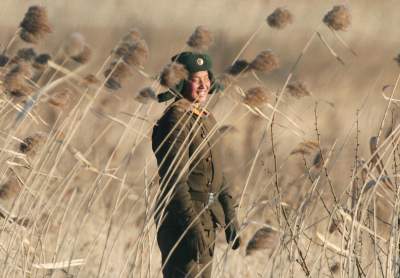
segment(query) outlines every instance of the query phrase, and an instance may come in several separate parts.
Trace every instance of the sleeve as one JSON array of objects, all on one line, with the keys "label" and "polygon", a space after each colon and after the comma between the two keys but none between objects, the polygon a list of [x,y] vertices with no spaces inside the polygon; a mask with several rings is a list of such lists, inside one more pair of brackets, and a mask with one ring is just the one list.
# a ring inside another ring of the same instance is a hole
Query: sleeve
[{"label": "sleeve", "polygon": [[158,150],[156,150],[156,156],[159,168],[160,182],[162,194],[164,198],[164,204],[173,208],[173,211],[177,218],[178,223],[184,228],[188,227],[195,219],[195,213],[189,190],[188,180],[189,160],[189,137],[190,133],[189,114],[174,109],[167,113],[159,123],[156,136],[157,140],[156,146]]},{"label": "sleeve", "polygon": [[219,195],[218,194],[218,198],[223,208],[225,216],[225,222],[226,224],[231,223],[235,223],[235,225],[237,221],[236,218],[236,214],[234,206],[234,202],[232,196],[231,190],[227,185],[226,179],[224,175],[223,178],[223,182],[222,189]]}]

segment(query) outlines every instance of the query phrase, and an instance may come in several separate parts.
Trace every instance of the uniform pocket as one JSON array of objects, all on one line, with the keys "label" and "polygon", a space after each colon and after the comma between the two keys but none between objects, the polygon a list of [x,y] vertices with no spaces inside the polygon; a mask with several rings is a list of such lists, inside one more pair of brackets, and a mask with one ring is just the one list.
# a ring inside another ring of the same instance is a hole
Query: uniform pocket
[{"label": "uniform pocket", "polygon": [[208,253],[209,257],[213,257],[214,253],[215,243],[215,230],[213,229],[205,229],[204,231],[206,236],[206,240],[208,247]]}]

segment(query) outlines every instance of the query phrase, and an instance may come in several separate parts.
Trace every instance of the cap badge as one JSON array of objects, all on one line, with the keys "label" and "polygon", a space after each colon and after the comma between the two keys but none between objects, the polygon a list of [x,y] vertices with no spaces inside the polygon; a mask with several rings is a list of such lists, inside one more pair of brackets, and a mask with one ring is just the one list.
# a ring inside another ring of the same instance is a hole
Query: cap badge
[{"label": "cap badge", "polygon": [[196,61],[196,63],[200,66],[202,66],[204,64],[204,60],[202,58],[198,58]]}]

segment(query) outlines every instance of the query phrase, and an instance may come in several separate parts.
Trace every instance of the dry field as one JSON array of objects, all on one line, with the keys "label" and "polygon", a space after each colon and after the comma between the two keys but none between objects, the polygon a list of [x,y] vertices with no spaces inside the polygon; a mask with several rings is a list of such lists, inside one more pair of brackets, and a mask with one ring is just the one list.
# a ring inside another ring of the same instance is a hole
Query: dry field
[{"label": "dry field", "polygon": [[[183,50],[202,48],[213,56],[215,72],[226,88],[222,93],[212,96],[207,104],[219,122],[216,130],[224,146],[225,174],[235,193],[242,243],[238,251],[229,250],[222,231],[218,234],[212,277],[400,277],[398,217],[399,211],[399,137],[400,97],[398,92],[400,55],[398,0],[323,1],[317,0],[287,1],[249,0],[94,1],[61,0],[55,1],[1,0],[0,8],[0,277],[161,277],[160,255],[155,240],[154,201],[159,189],[156,163],[150,141],[152,127],[167,105],[155,102],[155,94],[166,90],[159,82],[159,75],[171,56]],[[199,45],[186,44],[193,33]]]}]

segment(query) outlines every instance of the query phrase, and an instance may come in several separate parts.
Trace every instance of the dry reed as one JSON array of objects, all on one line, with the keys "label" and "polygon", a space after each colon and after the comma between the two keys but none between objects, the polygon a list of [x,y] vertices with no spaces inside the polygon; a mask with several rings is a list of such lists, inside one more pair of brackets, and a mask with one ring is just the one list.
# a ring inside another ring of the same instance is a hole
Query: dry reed
[{"label": "dry reed", "polygon": [[47,34],[53,32],[48,21],[48,17],[46,8],[42,6],[31,6],[26,13],[20,25],[21,29],[20,34],[20,38],[25,41],[29,43],[36,43]]},{"label": "dry reed", "polygon": [[346,31],[346,30],[351,24],[351,16],[350,12],[346,6],[342,5],[338,5],[336,6],[335,6],[324,16],[323,21],[328,27],[336,31]]},{"label": "dry reed", "polygon": [[252,107],[260,107],[272,101],[272,96],[270,92],[264,87],[257,86],[259,87],[254,87],[247,90],[243,99],[243,102],[248,105]]},{"label": "dry reed", "polygon": [[274,12],[267,17],[267,22],[269,26],[273,28],[282,29],[293,22],[293,16],[288,9],[284,8],[278,8],[274,10]]},{"label": "dry reed", "polygon": [[26,62],[21,62],[17,64],[14,64],[6,74],[4,78],[4,86],[5,90],[13,96],[18,97],[24,96],[28,95],[32,93],[32,86],[28,83],[27,79],[30,79],[32,76],[32,65]]},{"label": "dry reed", "polygon": [[236,76],[241,74],[245,72],[250,69],[250,63],[243,59],[239,59],[241,60],[236,60],[233,65],[232,65],[225,71],[229,74],[233,76]]},{"label": "dry reed", "polygon": [[0,186],[0,199],[3,200],[14,198],[20,191],[20,186],[18,180],[14,177],[9,177],[6,182],[2,183]]},{"label": "dry reed", "polygon": [[290,96],[294,97],[298,99],[303,97],[310,96],[311,94],[307,87],[307,86],[304,82],[300,81],[296,81],[296,82],[291,83],[287,86],[287,90]]},{"label": "dry reed", "polygon": [[204,26],[198,26],[193,33],[189,38],[187,42],[188,46],[189,46],[197,50],[202,51],[206,50],[212,45],[214,38],[213,40],[213,35],[211,31],[209,30]]},{"label": "dry reed", "polygon": [[8,56],[1,54],[0,55],[0,67],[3,67],[8,64],[8,63],[10,59]]},{"label": "dry reed", "polygon": [[121,88],[123,80],[128,77],[130,73],[130,69],[136,67],[143,67],[145,63],[149,57],[149,49],[145,40],[141,38],[140,32],[136,29],[132,29],[125,35],[124,35],[112,52],[112,61],[109,65],[104,74],[108,79],[106,83],[106,87],[112,90],[116,90]]},{"label": "dry reed", "polygon": [[257,71],[269,73],[278,68],[279,68],[280,64],[278,57],[271,51],[273,50],[266,50],[261,52],[260,52],[256,57],[250,64],[250,69]]},{"label": "dry reed", "polygon": [[173,63],[168,64],[163,70],[160,77],[160,84],[166,87],[170,88],[174,88],[177,84],[183,80],[188,78],[189,75],[187,70],[186,69],[182,64],[173,62]]},{"label": "dry reed", "polygon": [[138,94],[135,98],[138,102],[145,104],[147,104],[152,101],[156,101],[157,100],[157,96],[155,91],[150,87],[146,87],[142,89],[141,89]]},{"label": "dry reed", "polygon": [[23,141],[19,146],[19,150],[23,153],[27,155],[34,156],[38,152],[45,142],[47,136],[45,133],[41,132],[37,132],[23,139]]},{"label": "dry reed", "polygon": [[276,247],[279,242],[279,233],[271,228],[269,227],[265,227],[258,229],[256,232],[249,241],[246,248],[246,256],[253,254],[255,251],[259,250],[268,249],[272,249]]},{"label": "dry reed", "polygon": [[15,63],[17,63],[22,60],[22,61],[33,62],[37,55],[34,49],[32,48],[23,48],[18,50],[16,56],[14,60]]}]

